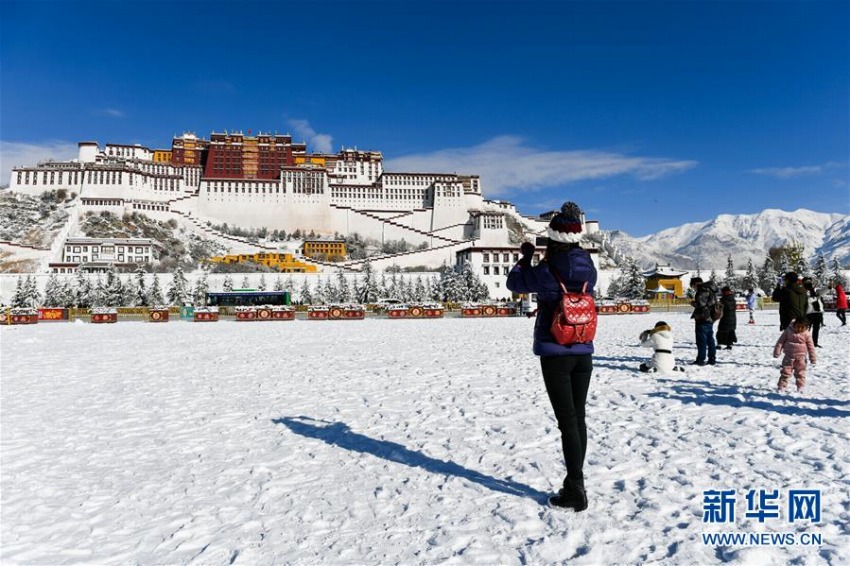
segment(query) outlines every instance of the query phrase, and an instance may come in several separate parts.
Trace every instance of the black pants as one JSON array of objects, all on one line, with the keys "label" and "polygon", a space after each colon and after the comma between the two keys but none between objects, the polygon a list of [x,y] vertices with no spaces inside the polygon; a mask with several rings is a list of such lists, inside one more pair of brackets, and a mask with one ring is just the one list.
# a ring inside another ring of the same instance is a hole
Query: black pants
[{"label": "black pants", "polygon": [[583,467],[587,444],[587,433],[585,419],[585,405],[593,367],[591,354],[576,356],[555,356],[541,357],[541,366],[546,389],[561,432],[562,446],[568,474],[571,479],[583,479]]},{"label": "black pants", "polygon": [[818,344],[819,333],[819,329],[823,324],[823,313],[813,313],[805,315],[807,319],[810,323],[811,327],[811,332],[813,340],[814,345],[817,346]]},{"label": "black pants", "polygon": [[836,315],[842,323],[842,325],[846,325],[846,318],[845,309],[839,309],[836,311]]}]

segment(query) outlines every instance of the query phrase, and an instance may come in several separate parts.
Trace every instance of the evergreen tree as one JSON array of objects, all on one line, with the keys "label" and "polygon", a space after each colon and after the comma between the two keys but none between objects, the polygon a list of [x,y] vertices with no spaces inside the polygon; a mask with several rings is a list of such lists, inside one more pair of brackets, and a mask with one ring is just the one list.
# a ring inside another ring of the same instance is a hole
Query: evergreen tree
[{"label": "evergreen tree", "polygon": [[350,287],[347,279],[341,270],[338,272],[337,287],[338,300],[343,303],[349,303],[352,299],[352,295]]},{"label": "evergreen tree", "polygon": [[422,276],[420,274],[417,278],[413,291],[413,296],[414,300],[418,302],[422,302],[426,300],[427,296],[427,291],[426,291]]},{"label": "evergreen tree", "polygon": [[275,278],[275,281],[273,289],[273,290],[279,292],[284,291],[284,288],[283,281],[279,275]]},{"label": "evergreen tree", "polygon": [[440,278],[439,285],[441,300],[445,302],[462,302],[464,294],[459,285],[459,274],[450,266],[445,263],[440,272]]},{"label": "evergreen tree", "polygon": [[717,282],[717,274],[714,268],[713,267],[709,275],[709,281],[711,281],[715,283],[716,286]]},{"label": "evergreen tree", "polygon": [[[470,262],[465,260],[460,275],[460,291],[462,296],[462,300],[471,301],[479,301],[485,299],[489,293],[482,290],[482,282],[478,276],[474,271]],[[483,285],[485,289],[487,285]]]},{"label": "evergreen tree", "polygon": [[63,290],[57,274],[53,271],[50,275],[46,283],[44,293],[44,307],[58,307],[63,306],[62,303],[63,300],[62,295]]},{"label": "evergreen tree", "polygon": [[302,281],[302,285],[299,292],[299,301],[303,304],[313,304],[313,299],[309,284],[306,276]]},{"label": "evergreen tree", "polygon": [[78,270],[76,274],[76,279],[74,305],[79,308],[88,308],[92,306],[92,286],[88,277],[84,275],[82,271]]},{"label": "evergreen tree", "polygon": [[398,275],[396,272],[392,272],[387,289],[387,297],[401,300],[401,292],[400,294]]},{"label": "evergreen tree", "polygon": [[608,294],[613,297],[620,297],[630,299],[644,298],[646,291],[646,284],[645,279],[639,266],[631,256],[626,256],[620,266],[620,273],[610,284],[608,290]]},{"label": "evergreen tree", "polygon": [[242,289],[246,289],[251,288],[250,285],[249,279],[247,275],[245,275],[242,280],[241,287]]},{"label": "evergreen tree", "polygon": [[62,287],[62,292],[61,296],[62,298],[61,306],[69,308],[75,306],[75,290],[72,283],[71,279],[66,277],[63,282]]},{"label": "evergreen tree", "polygon": [[819,254],[813,261],[813,284],[817,290],[818,289],[825,287],[828,279],[828,273],[829,269],[825,258],[823,254]]},{"label": "evergreen tree", "polygon": [[339,291],[329,276],[325,283],[323,294],[326,302],[331,304],[340,302],[339,295]]},{"label": "evergreen tree", "polygon": [[695,276],[699,278],[702,278],[701,270],[701,266],[700,261],[701,260],[697,259],[696,264],[696,274]]},{"label": "evergreen tree", "polygon": [[91,294],[91,307],[101,307],[106,306],[106,299],[107,295],[103,280],[98,273]]},{"label": "evergreen tree", "polygon": [[140,265],[135,271],[135,284],[134,289],[135,295],[134,302],[136,306],[148,306],[148,292],[145,281],[145,271]]},{"label": "evergreen tree", "polygon": [[124,292],[122,283],[114,267],[113,267],[107,272],[105,290],[104,305],[108,307],[115,307],[122,306]]},{"label": "evergreen tree", "polygon": [[360,302],[366,304],[376,302],[381,292],[371,263],[372,262],[366,261],[363,266],[362,273],[362,281],[359,288],[360,293],[358,296]]},{"label": "evergreen tree", "polygon": [[207,294],[209,290],[208,278],[208,274],[205,270],[197,281],[194,289],[193,300],[194,305],[199,306],[206,305]]},{"label": "evergreen tree", "polygon": [[294,287],[294,282],[292,274],[290,274],[287,278],[284,286],[284,290],[289,291],[291,296],[294,292],[295,286]]},{"label": "evergreen tree", "polygon": [[35,308],[40,305],[42,300],[41,293],[39,292],[36,280],[34,276],[30,275],[29,274],[24,282],[24,290],[26,297],[26,306]]},{"label": "evergreen tree", "polygon": [[443,299],[442,293],[440,285],[440,280],[437,275],[433,275],[430,279],[428,284],[429,292],[429,298],[433,301],[437,302],[441,302]]},{"label": "evergreen tree", "polygon": [[228,274],[227,274],[224,279],[222,287],[222,291],[225,292],[231,292],[233,288],[233,281],[230,275]]},{"label": "evergreen tree", "polygon": [[749,257],[746,270],[742,283],[743,289],[756,289],[759,285],[759,280],[751,258]]},{"label": "evergreen tree", "polygon": [[646,294],[646,280],[640,267],[636,262],[632,261],[627,276],[627,292],[629,297],[636,299],[644,298]]},{"label": "evergreen tree", "polygon": [[16,285],[11,302],[11,306],[14,308],[22,308],[26,306],[26,299],[23,282],[22,278],[19,276],[16,281]]},{"label": "evergreen tree", "polygon": [[325,293],[326,289],[323,281],[321,276],[318,276],[316,282],[315,286],[312,294],[313,304],[318,304],[322,305],[327,304],[327,298]]},{"label": "evergreen tree", "polygon": [[162,292],[158,276],[158,274],[154,273],[151,285],[148,292],[147,299],[147,304],[151,306],[162,306],[165,302]]},{"label": "evergreen tree", "polygon": [[765,293],[770,294],[772,291],[776,283],[776,269],[772,259],[768,254],[765,259],[761,267],[758,271],[758,285]]},{"label": "evergreen tree", "polygon": [[121,305],[125,306],[136,306],[137,291],[133,277],[127,277],[126,279],[122,279],[122,288],[123,292]]},{"label": "evergreen tree", "polygon": [[831,264],[831,272],[830,276],[831,280],[837,283],[843,285],[841,286],[847,288],[847,282],[837,258],[833,257]]},{"label": "evergreen tree", "polygon": [[266,291],[267,287],[264,273],[261,273],[257,289],[259,290],[257,291]]},{"label": "evergreen tree", "polygon": [[726,270],[724,274],[724,285],[728,286],[734,290],[739,288],[738,278],[735,273],[733,262],[731,254],[727,254],[727,265]]},{"label": "evergreen tree", "polygon": [[170,287],[167,292],[167,297],[169,304],[174,305],[181,306],[188,300],[189,294],[189,284],[183,272],[182,267],[178,266],[173,275]]},{"label": "evergreen tree", "polygon": [[383,271],[381,274],[381,278],[379,286],[379,290],[380,298],[388,298],[390,297],[387,279],[386,280],[386,275]]},{"label": "evergreen tree", "polygon": [[396,277],[395,295],[400,301],[404,302],[408,302],[408,294],[404,277],[400,275]]}]

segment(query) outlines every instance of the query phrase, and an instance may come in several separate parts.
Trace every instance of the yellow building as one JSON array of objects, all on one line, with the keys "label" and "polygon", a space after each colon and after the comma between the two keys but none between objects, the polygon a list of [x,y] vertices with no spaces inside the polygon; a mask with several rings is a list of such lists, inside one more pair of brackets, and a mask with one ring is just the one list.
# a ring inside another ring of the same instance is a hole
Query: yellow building
[{"label": "yellow building", "polygon": [[290,273],[313,273],[317,272],[317,267],[295,259],[292,254],[284,253],[257,253],[255,254],[247,254],[216,256],[210,257],[208,261],[212,263],[222,263],[226,264],[241,263],[252,263],[261,264],[281,272]]},{"label": "yellow building", "polygon": [[346,254],[345,242],[341,240],[306,240],[303,245],[303,252],[304,256],[314,258],[331,258],[336,257],[341,258],[345,258]]},{"label": "yellow building", "polygon": [[677,270],[669,266],[662,266],[656,265],[655,269],[642,273],[646,280],[646,290],[655,293],[661,298],[664,294],[668,294],[672,291],[673,297],[685,297],[685,291],[681,277],[687,274],[688,271]]},{"label": "yellow building", "polygon": [[157,163],[171,163],[172,159],[172,152],[169,150],[154,150],[153,161]]}]

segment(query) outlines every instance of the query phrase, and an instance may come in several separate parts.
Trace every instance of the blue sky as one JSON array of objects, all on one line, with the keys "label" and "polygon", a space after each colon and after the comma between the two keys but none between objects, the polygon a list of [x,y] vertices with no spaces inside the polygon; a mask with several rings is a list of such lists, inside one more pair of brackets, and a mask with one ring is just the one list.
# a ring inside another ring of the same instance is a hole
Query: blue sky
[{"label": "blue sky", "polygon": [[342,146],[383,151],[386,170],[480,173],[486,197],[514,201],[523,213],[536,214],[574,199],[606,229],[622,229],[636,236],[726,213],[754,213],[769,207],[848,213],[848,114],[850,59],[850,13],[846,1],[513,2],[499,1],[320,2],[222,1],[165,2],[1,1],[0,8],[0,155],[4,186],[11,166],[32,163],[49,155],[60,158],[75,154],[80,139],[168,147],[172,136],[189,130],[205,137],[215,130],[287,131],[317,150],[337,150]]}]

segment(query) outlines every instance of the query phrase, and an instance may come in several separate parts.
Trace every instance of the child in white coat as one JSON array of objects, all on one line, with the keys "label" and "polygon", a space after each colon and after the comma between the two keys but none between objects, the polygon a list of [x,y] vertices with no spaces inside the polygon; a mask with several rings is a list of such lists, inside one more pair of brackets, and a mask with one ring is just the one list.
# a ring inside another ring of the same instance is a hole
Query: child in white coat
[{"label": "child in white coat", "polygon": [[660,321],[655,324],[654,328],[643,331],[640,335],[641,346],[655,349],[654,353],[649,363],[641,363],[640,368],[641,372],[653,372],[668,373],[674,371],[685,371],[681,366],[677,366],[672,352],[673,342],[672,328],[664,321]]}]

